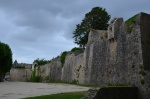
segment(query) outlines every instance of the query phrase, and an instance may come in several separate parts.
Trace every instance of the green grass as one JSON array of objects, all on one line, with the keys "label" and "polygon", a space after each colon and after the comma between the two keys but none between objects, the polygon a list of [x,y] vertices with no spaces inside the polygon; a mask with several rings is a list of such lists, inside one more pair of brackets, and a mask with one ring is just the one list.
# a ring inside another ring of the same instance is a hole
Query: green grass
[{"label": "green grass", "polygon": [[108,86],[131,86],[128,84],[118,84],[108,83]]},{"label": "green grass", "polygon": [[85,96],[83,95],[87,92],[71,92],[67,93],[63,93],[50,95],[39,96],[35,97],[23,98],[24,99],[79,99],[83,97]]}]

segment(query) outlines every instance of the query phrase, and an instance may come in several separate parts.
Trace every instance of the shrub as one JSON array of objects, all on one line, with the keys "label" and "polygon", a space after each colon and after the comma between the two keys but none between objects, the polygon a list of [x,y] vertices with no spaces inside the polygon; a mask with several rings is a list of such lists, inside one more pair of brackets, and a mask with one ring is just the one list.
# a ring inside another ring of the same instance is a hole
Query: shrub
[{"label": "shrub", "polygon": [[36,76],[36,68],[34,68],[34,70],[32,72],[30,80],[32,82],[40,82],[41,81],[41,77],[40,76]]},{"label": "shrub", "polygon": [[73,84],[77,84],[78,82],[78,80],[74,80],[70,83]]}]

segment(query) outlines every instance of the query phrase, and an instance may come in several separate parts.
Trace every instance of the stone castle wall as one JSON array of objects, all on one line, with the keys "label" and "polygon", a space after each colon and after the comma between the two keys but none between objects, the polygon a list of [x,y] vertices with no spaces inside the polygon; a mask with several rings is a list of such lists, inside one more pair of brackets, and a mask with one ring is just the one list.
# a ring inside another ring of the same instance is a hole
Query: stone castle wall
[{"label": "stone castle wall", "polygon": [[111,23],[107,30],[91,30],[89,34],[89,38],[85,51],[81,53],[76,52],[70,53],[69,52],[65,60],[65,63],[62,68],[62,66],[59,57],[55,59],[52,60],[51,63],[45,65],[40,67],[40,69],[37,68],[37,75],[39,75],[44,78],[44,77],[48,76],[53,80],[60,80],[70,82],[75,81],[82,84],[98,84],[102,86],[106,86],[109,84],[123,84],[135,86],[139,88],[139,97],[142,99],[149,99],[150,97],[150,42],[150,15],[143,13],[141,13],[137,15],[136,19],[133,23],[132,26],[133,27],[131,33],[128,32],[125,23],[122,18],[119,18],[115,19],[113,23]]},{"label": "stone castle wall", "polygon": [[43,79],[45,79],[45,77],[48,77],[52,80],[61,80],[61,77],[62,73],[61,75],[62,68],[61,63],[59,59],[60,58],[56,58],[56,59],[51,60],[51,62],[42,66],[38,67],[36,67],[36,76],[39,76]]},{"label": "stone castle wall", "polygon": [[76,81],[80,83],[82,83],[84,78],[83,74],[83,70],[80,68],[84,65],[83,62],[83,54],[80,54],[80,53],[76,55],[75,53],[71,53],[67,55],[65,61],[65,63],[62,69],[62,75],[61,80],[69,82]]},{"label": "stone castle wall", "polygon": [[12,68],[10,71],[10,80],[13,81],[28,81],[30,79],[32,71],[30,70],[32,69],[23,69],[19,68],[21,69],[17,68]]}]

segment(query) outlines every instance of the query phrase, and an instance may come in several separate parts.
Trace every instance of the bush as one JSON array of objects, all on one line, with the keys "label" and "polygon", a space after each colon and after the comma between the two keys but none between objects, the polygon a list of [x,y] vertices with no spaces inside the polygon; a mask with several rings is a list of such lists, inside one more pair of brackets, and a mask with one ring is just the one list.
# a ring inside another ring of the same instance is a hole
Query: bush
[{"label": "bush", "polygon": [[77,84],[78,82],[79,81],[74,79],[71,83],[72,84]]},{"label": "bush", "polygon": [[33,82],[40,82],[41,81],[41,77],[39,76],[35,76],[33,80]]},{"label": "bush", "polygon": [[41,77],[40,76],[36,76],[36,68],[34,68],[34,71],[33,69],[32,74],[30,80],[32,82],[40,82],[41,81]]},{"label": "bush", "polygon": [[30,81],[33,82],[40,82],[41,81],[41,77],[39,76],[33,76],[35,77],[31,77]]}]

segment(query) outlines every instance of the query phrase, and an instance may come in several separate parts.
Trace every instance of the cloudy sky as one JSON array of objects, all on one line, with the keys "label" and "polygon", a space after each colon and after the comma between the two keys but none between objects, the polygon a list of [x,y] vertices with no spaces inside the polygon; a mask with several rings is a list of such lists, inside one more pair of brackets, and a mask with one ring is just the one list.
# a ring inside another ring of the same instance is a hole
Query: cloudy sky
[{"label": "cloudy sky", "polygon": [[123,17],[124,19],[125,20],[134,15],[140,12],[145,12],[150,14],[150,0],[0,0],[0,41],[6,43],[11,47],[13,54],[13,60],[17,60],[20,64],[21,62],[26,63],[31,63],[37,58],[43,58],[49,60],[59,55],[61,52],[69,50],[74,47],[78,45],[73,44],[72,32],[74,31],[76,24],[80,23],[86,13],[90,11],[92,8],[97,6],[105,8],[107,11],[111,16],[111,18],[118,17]]}]

